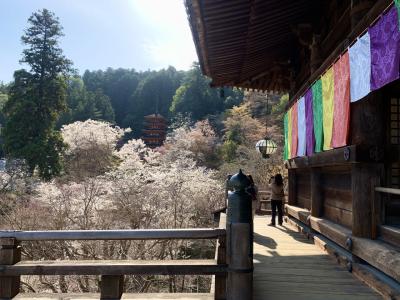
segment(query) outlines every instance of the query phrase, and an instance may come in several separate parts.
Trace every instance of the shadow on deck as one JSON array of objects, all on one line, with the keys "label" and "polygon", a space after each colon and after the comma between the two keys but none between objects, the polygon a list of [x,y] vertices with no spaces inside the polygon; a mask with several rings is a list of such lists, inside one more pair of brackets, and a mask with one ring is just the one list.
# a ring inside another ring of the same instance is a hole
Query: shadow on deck
[{"label": "shadow on deck", "polygon": [[259,216],[254,219],[254,299],[293,300],[291,299],[305,300],[324,299],[322,300],[339,299],[344,300],[361,299],[365,300],[382,299],[380,295],[361,282],[345,269],[334,262],[329,256],[300,233],[296,232],[286,225],[274,227],[267,226],[271,217]]}]

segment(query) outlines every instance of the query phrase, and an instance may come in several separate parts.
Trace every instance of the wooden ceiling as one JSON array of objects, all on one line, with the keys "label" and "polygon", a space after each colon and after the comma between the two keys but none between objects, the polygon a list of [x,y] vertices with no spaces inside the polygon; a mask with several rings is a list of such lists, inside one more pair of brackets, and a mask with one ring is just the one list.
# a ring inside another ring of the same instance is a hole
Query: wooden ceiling
[{"label": "wooden ceiling", "polygon": [[291,54],[295,46],[293,32],[293,28],[299,24],[310,22],[313,0],[185,0],[189,21],[201,66],[203,73],[212,78],[212,86],[232,86],[262,90],[282,92],[290,91],[292,74],[291,67]]}]

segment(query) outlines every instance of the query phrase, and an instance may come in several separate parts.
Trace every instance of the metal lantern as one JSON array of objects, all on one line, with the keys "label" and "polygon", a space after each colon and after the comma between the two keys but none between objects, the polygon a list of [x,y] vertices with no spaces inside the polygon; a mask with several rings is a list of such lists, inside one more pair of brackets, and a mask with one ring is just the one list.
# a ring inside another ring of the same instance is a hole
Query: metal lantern
[{"label": "metal lantern", "polygon": [[276,143],[268,138],[264,138],[266,139],[259,140],[256,144],[256,150],[261,153],[263,158],[267,158],[272,154],[276,152],[277,148],[277,147]]}]

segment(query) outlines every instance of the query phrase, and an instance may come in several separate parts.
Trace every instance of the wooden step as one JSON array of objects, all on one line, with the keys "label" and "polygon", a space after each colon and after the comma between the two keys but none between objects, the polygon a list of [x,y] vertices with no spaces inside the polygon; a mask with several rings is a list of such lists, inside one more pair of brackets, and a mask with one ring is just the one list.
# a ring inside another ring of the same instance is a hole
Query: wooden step
[{"label": "wooden step", "polygon": [[227,269],[226,265],[218,265],[215,260],[159,260],[155,261],[139,260],[112,260],[68,261],[23,261],[13,265],[4,265],[0,266],[0,275],[5,276],[34,275],[136,275],[140,274],[143,275],[147,274],[160,275],[177,275],[181,274],[192,275],[209,275],[221,273],[225,273]]},{"label": "wooden step", "polygon": [[[127,293],[122,296],[121,300],[147,300],[151,299],[156,300],[174,299],[185,300],[209,300],[214,299],[213,294],[205,293],[151,293],[133,294],[129,294]],[[42,294],[22,293],[13,298],[13,299],[17,300],[21,299],[42,300],[87,300],[100,299],[100,294]]]}]

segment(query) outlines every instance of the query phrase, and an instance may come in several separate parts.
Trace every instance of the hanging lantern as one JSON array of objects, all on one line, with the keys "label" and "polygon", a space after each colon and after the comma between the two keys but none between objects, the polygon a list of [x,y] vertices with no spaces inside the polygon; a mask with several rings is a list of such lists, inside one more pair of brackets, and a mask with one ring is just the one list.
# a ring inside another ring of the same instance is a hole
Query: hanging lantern
[{"label": "hanging lantern", "polygon": [[277,148],[277,147],[276,143],[272,140],[268,138],[264,138],[266,139],[259,140],[256,144],[256,150],[261,153],[263,158],[269,158],[270,155],[276,152]]}]

